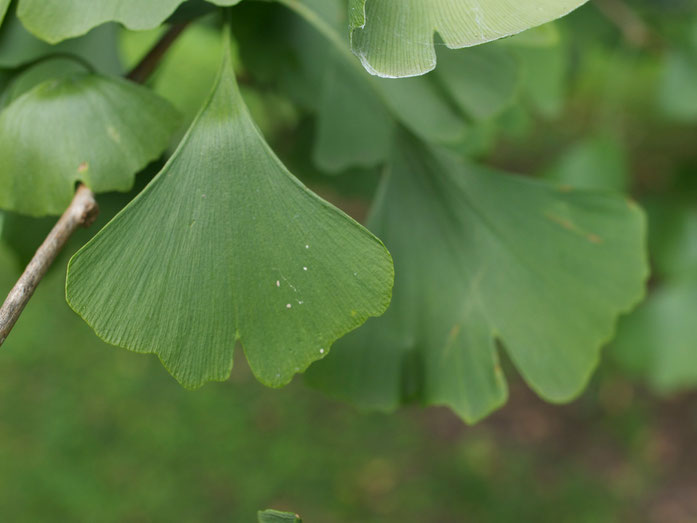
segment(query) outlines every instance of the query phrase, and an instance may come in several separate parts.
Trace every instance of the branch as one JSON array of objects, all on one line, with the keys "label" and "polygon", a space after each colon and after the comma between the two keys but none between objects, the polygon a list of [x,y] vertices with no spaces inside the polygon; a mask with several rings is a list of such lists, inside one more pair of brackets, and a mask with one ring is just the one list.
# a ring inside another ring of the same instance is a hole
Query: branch
[{"label": "branch", "polygon": [[[90,189],[80,184],[70,205],[39,248],[22,275],[11,291],[0,309],[0,346],[4,343],[39,284],[58,255],[74,232],[80,227],[88,227],[93,224],[99,212],[99,208],[94,195]],[[140,62],[127,76],[129,80],[143,84],[154,71],[165,54],[187,26],[188,23],[173,25],[153,47]]]},{"label": "branch", "polygon": [[73,233],[80,227],[89,227],[95,220],[99,211],[98,205],[91,190],[84,185],[80,185],[70,205],[39,248],[22,275],[9,294],[5,302],[0,309],[0,346],[3,344],[42,279],[57,256]]},{"label": "branch", "polygon": [[594,3],[600,12],[619,29],[626,41],[632,45],[639,48],[647,48],[656,40],[652,30],[630,6],[622,0],[596,0]]},{"label": "branch", "polygon": [[143,83],[147,80],[157,67],[164,56],[171,46],[177,39],[188,25],[188,22],[177,24],[170,27],[170,28],[150,50],[145,56],[131,71],[125,78],[137,83]]}]

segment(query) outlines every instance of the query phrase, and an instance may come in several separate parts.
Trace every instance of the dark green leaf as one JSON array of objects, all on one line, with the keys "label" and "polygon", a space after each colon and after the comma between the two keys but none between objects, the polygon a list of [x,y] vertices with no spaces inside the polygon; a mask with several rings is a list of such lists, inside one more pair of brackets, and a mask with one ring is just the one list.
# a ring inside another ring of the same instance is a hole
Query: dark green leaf
[{"label": "dark green leaf", "polygon": [[62,213],[70,202],[76,182],[81,181],[96,192],[125,191],[132,187],[135,174],[163,152],[177,123],[176,111],[166,102],[144,88],[123,80],[83,73],[43,82],[18,98],[0,113],[0,185],[4,188],[0,195],[0,208],[37,216]]},{"label": "dark green leaf", "polygon": [[173,375],[187,387],[197,387],[210,380],[226,380],[231,370],[235,342],[240,339],[253,372],[265,385],[282,386],[314,361],[325,356],[335,340],[363,323],[368,317],[382,314],[390,302],[393,273],[390,255],[375,236],[307,189],[285,169],[264,141],[241,98],[232,69],[230,53],[226,52],[220,76],[212,95],[169,163],[145,190],[70,261],[67,288],[68,303],[107,341],[139,352],[156,353]]},{"label": "dark green leaf", "polygon": [[381,234],[394,254],[397,273],[393,303],[388,312],[340,342],[330,357],[312,367],[308,375],[310,382],[333,394],[370,408],[393,409],[403,401],[414,400],[428,404],[448,405],[467,421],[476,421],[506,401],[506,383],[498,362],[496,342],[500,341],[527,383],[547,400],[568,401],[580,392],[597,364],[600,347],[611,338],[617,316],[633,306],[642,298],[648,271],[645,255],[645,226],[642,211],[621,196],[567,190],[539,182],[488,171],[463,163],[448,154],[432,151],[412,139],[401,137],[394,151],[387,179],[370,223],[374,232]]}]

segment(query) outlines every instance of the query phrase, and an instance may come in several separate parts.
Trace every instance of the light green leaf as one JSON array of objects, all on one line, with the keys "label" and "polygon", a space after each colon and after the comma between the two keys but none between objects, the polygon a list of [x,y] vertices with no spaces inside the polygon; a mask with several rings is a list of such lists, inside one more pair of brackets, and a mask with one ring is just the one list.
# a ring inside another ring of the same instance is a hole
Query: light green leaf
[{"label": "light green leaf", "polygon": [[161,154],[177,124],[177,114],[171,106],[145,88],[120,79],[109,78],[93,74],[80,73],[41,83],[15,100],[0,113],[0,187],[0,208],[37,216],[62,213],[71,201],[76,182],[81,181],[96,192],[125,191],[132,187],[135,174]]},{"label": "light green leaf", "polygon": [[117,31],[118,27],[114,24],[108,24],[91,31],[85,36],[66,41],[53,46],[37,38],[26,30],[12,8],[8,11],[6,20],[0,28],[0,67],[7,68],[15,68],[51,54],[74,54],[88,61],[99,73],[119,75],[123,72],[117,52]]},{"label": "light green leaf", "polygon": [[583,4],[587,0],[490,0],[483,2],[475,0],[350,0],[350,23],[352,48],[367,70],[373,74],[385,77],[401,77],[421,75],[435,68],[434,31],[438,33],[447,46],[451,48],[469,47],[514,34],[563,16]]},{"label": "light green leaf", "polygon": [[70,304],[105,341],[139,352],[156,353],[174,376],[187,387],[197,387],[210,380],[225,380],[231,372],[235,342],[240,340],[252,370],[261,382],[270,386],[283,386],[312,362],[325,356],[335,340],[362,324],[368,317],[382,314],[390,302],[393,277],[391,257],[380,241],[356,222],[305,188],[276,158],[251,119],[236,84],[228,50],[213,93],[172,158],[148,187],[70,261],[66,294]]},{"label": "light green leaf", "polygon": [[394,151],[386,180],[370,224],[374,232],[382,235],[394,256],[397,274],[393,304],[382,318],[369,321],[363,328],[338,343],[330,357],[312,367],[307,376],[312,384],[368,408],[393,409],[405,400],[450,406],[467,421],[474,422],[504,403],[507,392],[497,353],[499,340],[528,384],[547,400],[568,401],[583,389],[598,361],[600,347],[611,337],[618,314],[633,307],[643,295],[648,270],[645,254],[645,224],[642,212],[623,197],[601,193],[568,191],[549,184],[477,168],[443,152],[428,149],[417,141],[402,135]]},{"label": "light green leaf", "polygon": [[460,114],[456,112],[432,77],[416,78],[400,81],[380,79],[368,75],[348,49],[348,42],[338,27],[346,27],[345,11],[340,0],[277,0],[301,16],[306,23],[296,24],[292,20],[289,42],[277,44],[296,48],[301,66],[301,74],[293,78],[293,92],[302,94],[306,105],[318,113],[317,136],[313,156],[317,165],[326,172],[337,173],[352,167],[369,167],[384,163],[389,155],[389,144],[397,121],[428,142],[448,145],[463,141],[468,131],[468,127]]},{"label": "light green leaf", "polygon": [[[56,43],[69,38],[85,34],[91,29],[107,22],[118,22],[130,29],[137,30],[152,29],[162,24],[184,0],[127,0],[123,1],[103,0],[19,0],[18,15],[27,29],[47,42]],[[207,0],[216,5],[225,6],[235,5],[242,0]]]},{"label": "light green leaf", "polygon": [[302,519],[296,514],[268,509],[269,510],[259,511],[258,514],[258,519],[259,523],[302,523]]}]

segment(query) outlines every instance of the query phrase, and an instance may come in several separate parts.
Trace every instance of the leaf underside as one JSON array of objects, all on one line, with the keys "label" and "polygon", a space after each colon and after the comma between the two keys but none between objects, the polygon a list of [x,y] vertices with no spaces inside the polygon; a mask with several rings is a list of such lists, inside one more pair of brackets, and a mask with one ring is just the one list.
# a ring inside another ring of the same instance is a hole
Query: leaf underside
[{"label": "leaf underside", "polygon": [[363,323],[368,317],[382,314],[390,303],[393,274],[391,257],[379,240],[350,218],[311,192],[289,173],[272,152],[251,119],[236,84],[228,48],[214,92],[171,159],[148,187],[69,262],[67,302],[108,342],[140,352],[156,353],[174,376],[187,387],[198,387],[208,380],[226,380],[231,371],[235,341],[240,340],[253,373],[268,386],[282,386],[316,360],[324,357],[335,340]]},{"label": "leaf underside", "polygon": [[409,401],[450,406],[469,423],[478,420],[505,402],[508,391],[496,351],[499,340],[528,384],[543,397],[552,401],[568,401],[582,390],[597,362],[600,348],[611,337],[617,316],[641,300],[648,271],[644,247],[645,225],[642,212],[623,197],[594,192],[578,192],[523,178],[482,170],[442,152],[435,151],[402,133],[393,153],[386,182],[370,223],[371,229],[382,237],[393,254],[397,272],[393,302],[387,313],[339,342],[330,357],[310,368],[307,379],[317,387],[367,408],[390,409]]},{"label": "leaf underside", "polygon": [[62,213],[71,201],[76,183],[81,181],[96,192],[127,191],[133,184],[135,174],[162,153],[178,123],[178,115],[171,105],[145,88],[126,81],[94,74],[77,73],[43,82],[16,99],[0,113],[0,179],[0,208],[37,216]]},{"label": "leaf underside", "polygon": [[558,18],[584,4],[586,0],[350,0],[350,24],[352,49],[370,73],[385,77],[402,77],[422,75],[436,67],[436,55],[434,45],[434,33],[437,32],[446,45],[451,48],[469,47],[515,34]]}]

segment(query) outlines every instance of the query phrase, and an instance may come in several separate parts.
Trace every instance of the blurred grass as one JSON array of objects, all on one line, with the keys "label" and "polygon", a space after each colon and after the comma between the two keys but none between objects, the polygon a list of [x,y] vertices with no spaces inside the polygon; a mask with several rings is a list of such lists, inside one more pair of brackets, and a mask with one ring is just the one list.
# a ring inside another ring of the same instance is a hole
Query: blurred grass
[{"label": "blurred grass", "polygon": [[[0,520],[13,522],[60,521],[178,522],[216,521],[253,522],[258,508],[271,507],[299,512],[309,522],[401,522],[514,521],[587,522],[621,521],[626,511],[626,477],[639,473],[632,468],[611,481],[582,453],[570,452],[562,436],[557,453],[544,440],[557,437],[549,425],[561,408],[550,418],[535,409],[548,409],[523,391],[513,391],[517,398],[528,398],[535,406],[520,406],[520,399],[486,423],[468,430],[446,410],[408,409],[394,415],[364,414],[326,399],[296,383],[283,390],[267,390],[252,378],[239,351],[232,380],[193,392],[181,389],[152,356],[134,354],[101,343],[63,301],[63,267],[50,273],[0,353]],[[18,265],[7,248],[0,248],[0,288],[8,289],[18,274]],[[635,432],[621,417],[616,433]],[[605,432],[598,424],[591,430]]]}]

